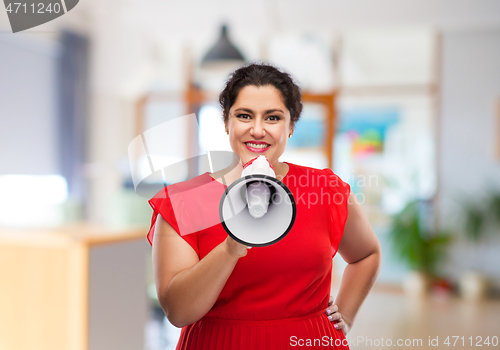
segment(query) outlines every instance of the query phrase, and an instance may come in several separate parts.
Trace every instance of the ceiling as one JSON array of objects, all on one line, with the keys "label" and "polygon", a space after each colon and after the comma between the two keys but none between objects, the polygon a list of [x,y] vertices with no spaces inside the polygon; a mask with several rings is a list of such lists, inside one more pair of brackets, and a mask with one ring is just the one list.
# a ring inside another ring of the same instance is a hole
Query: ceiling
[{"label": "ceiling", "polygon": [[430,26],[446,29],[458,29],[462,28],[500,26],[500,1],[496,0],[324,0],[256,0],[252,1],[234,0],[198,0],[176,1],[152,0],[81,0],[81,7],[94,16],[105,16],[107,21],[118,20],[139,26],[145,30],[155,30],[183,35],[192,35],[215,27],[220,21],[225,20],[236,30],[260,34],[272,31],[310,31],[339,30],[360,27],[405,25]]},{"label": "ceiling", "polygon": [[[236,35],[244,35],[250,33],[257,35],[279,31],[296,32],[340,31],[355,28],[387,26],[429,26],[449,30],[469,28],[500,27],[500,1],[496,0],[325,0],[256,0],[252,1],[240,0],[186,0],[182,1],[148,0],[80,0],[79,4],[66,15],[46,24],[29,30],[34,31],[52,30],[55,26],[72,24],[83,27],[101,27],[123,24],[145,31],[188,38],[210,31],[216,33],[221,21],[226,20]],[[5,11],[0,11],[0,26],[8,29],[8,19]]]}]

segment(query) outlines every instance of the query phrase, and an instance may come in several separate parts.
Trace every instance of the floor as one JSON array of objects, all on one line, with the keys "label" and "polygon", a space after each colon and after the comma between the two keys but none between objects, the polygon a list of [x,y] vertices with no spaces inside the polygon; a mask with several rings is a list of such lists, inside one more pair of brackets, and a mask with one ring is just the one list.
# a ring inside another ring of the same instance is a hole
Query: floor
[{"label": "floor", "polygon": [[[490,348],[500,348],[500,300],[490,300],[477,303],[465,302],[453,295],[435,294],[423,299],[410,298],[397,289],[378,287],[373,290],[364,303],[355,321],[354,327],[347,336],[351,349],[373,349],[382,350],[396,347],[402,349],[471,349],[480,346]],[[159,311],[152,319],[147,329],[147,343],[146,350],[173,350],[181,330],[170,325]]]},{"label": "floor", "polygon": [[500,348],[500,300],[492,300],[476,303],[463,301],[454,295],[440,294],[434,294],[424,299],[411,298],[398,291],[392,291],[382,288],[371,292],[358,314],[353,328],[348,335],[352,349],[389,349],[395,347],[403,349],[470,349],[479,346],[495,348]]}]

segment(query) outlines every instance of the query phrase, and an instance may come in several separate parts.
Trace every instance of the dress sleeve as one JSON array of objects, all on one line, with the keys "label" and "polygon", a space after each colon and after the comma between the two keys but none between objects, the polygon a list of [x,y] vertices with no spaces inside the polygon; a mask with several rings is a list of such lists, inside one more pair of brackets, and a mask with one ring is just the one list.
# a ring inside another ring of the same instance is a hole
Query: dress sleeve
[{"label": "dress sleeve", "polygon": [[332,251],[332,257],[335,255],[337,251],[344,232],[344,229],[348,214],[348,201],[350,193],[350,185],[342,180],[338,175],[334,174],[332,170],[328,168],[325,169],[328,176],[328,186],[330,193],[330,210],[331,232],[330,236]]},{"label": "dress sleeve", "polygon": [[196,252],[199,256],[198,240],[196,232],[185,228],[186,224],[180,226],[184,229],[180,228],[179,223],[188,223],[191,221],[188,216],[188,212],[185,207],[184,202],[181,196],[174,196],[176,201],[173,201],[169,195],[176,192],[172,186],[168,186],[161,190],[152,198],[148,202],[151,206],[153,210],[150,229],[147,235],[147,239],[152,246],[156,221],[159,213],[172,227]]}]

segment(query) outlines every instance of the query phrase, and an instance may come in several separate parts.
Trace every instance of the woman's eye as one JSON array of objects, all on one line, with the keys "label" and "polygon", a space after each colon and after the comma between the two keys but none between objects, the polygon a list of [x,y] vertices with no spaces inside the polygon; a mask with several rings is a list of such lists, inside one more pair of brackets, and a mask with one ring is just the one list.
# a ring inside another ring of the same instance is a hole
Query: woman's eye
[{"label": "woman's eye", "polygon": [[[237,118],[243,119],[247,120],[253,118],[250,115],[246,114],[241,114],[237,115]],[[267,120],[274,121],[279,121],[280,119],[280,117],[278,116],[271,116],[267,117]]]}]

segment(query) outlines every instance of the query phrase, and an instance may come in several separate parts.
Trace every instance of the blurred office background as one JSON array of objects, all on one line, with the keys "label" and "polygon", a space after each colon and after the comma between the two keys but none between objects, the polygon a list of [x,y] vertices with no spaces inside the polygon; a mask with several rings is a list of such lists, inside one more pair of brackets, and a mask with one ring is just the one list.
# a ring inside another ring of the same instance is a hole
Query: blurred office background
[{"label": "blurred office background", "polygon": [[[500,2],[493,0],[444,0],[396,1],[392,0],[314,1],[187,1],[183,2],[84,0],[64,16],[34,28],[12,35],[6,12],[0,10],[0,319],[0,349],[173,349],[180,330],[169,324],[157,302],[151,266],[151,248],[146,239],[152,212],[145,197],[137,194],[132,173],[141,179],[151,171],[147,159],[134,152],[133,139],[151,129],[161,130],[167,148],[154,166],[213,150],[229,150],[217,98],[228,72],[246,62],[264,60],[289,71],[304,91],[304,112],[282,160],[314,167],[331,167],[357,194],[383,248],[383,265],[378,281],[361,311],[350,335],[378,339],[422,339],[426,348],[429,337],[443,340],[452,335],[494,344],[500,311]],[[338,286],[345,263],[338,255],[334,260],[333,291]],[[233,60],[226,60],[218,45],[223,36],[234,48]],[[164,122],[193,113],[197,116],[195,124],[184,118],[174,132]],[[359,344],[351,348],[371,348],[371,344]],[[184,179],[198,172],[189,168]]]}]

